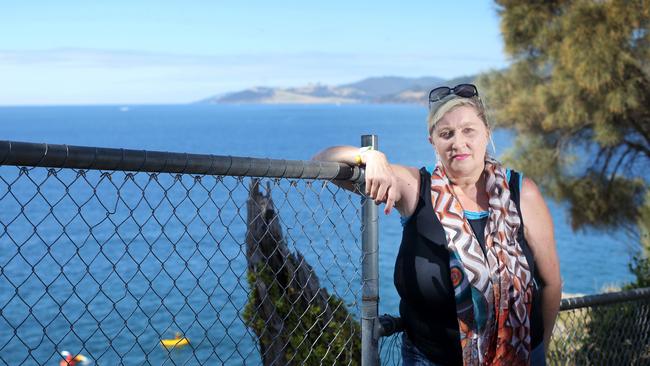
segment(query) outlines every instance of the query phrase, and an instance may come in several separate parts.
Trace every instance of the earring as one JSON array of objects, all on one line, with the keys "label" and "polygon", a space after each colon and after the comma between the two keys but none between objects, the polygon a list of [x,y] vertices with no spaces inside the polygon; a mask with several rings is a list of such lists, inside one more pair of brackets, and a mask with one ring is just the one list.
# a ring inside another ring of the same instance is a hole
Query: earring
[{"label": "earring", "polygon": [[489,137],[490,141],[493,151],[493,152],[496,157],[496,148],[494,142],[492,138],[492,137],[491,133]]}]

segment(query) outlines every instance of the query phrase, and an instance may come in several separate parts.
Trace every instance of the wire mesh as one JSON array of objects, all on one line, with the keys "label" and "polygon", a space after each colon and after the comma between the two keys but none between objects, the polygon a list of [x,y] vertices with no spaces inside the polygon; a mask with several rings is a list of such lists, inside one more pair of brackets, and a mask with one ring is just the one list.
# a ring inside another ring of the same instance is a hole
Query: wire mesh
[{"label": "wire mesh", "polygon": [[[247,203],[254,178],[223,176],[0,166],[0,365],[35,364],[56,364],[64,359],[60,352],[83,354],[97,364],[145,364],[164,365],[225,364],[261,364],[266,354],[255,324],[271,329],[260,303],[254,303],[252,286],[259,285],[247,259]],[[263,177],[258,184],[272,198],[287,250],[320,286],[319,297],[306,298],[307,304],[270,291],[260,300],[273,303],[274,309],[287,323],[281,345],[287,358],[274,360],[279,363],[331,364],[331,359],[342,364],[357,363],[360,334],[358,323],[360,288],[360,212],[359,197],[326,181]],[[305,300],[304,289],[276,278],[283,267],[270,269],[273,278],[265,286],[288,293],[297,292]],[[326,318],[326,308],[315,306],[321,298],[337,316]],[[162,345],[161,340],[171,341],[169,348]]]},{"label": "wire mesh", "polygon": [[[546,357],[548,365],[650,365],[650,288],[643,289],[576,298],[563,299],[553,332],[550,344],[546,346]],[[401,365],[402,328],[393,328],[380,339],[382,365]],[[383,318],[398,319],[384,314]]]},{"label": "wire mesh", "polygon": [[578,307],[561,311],[558,316],[551,341],[547,348],[547,359],[551,365],[646,365],[650,364],[650,292],[645,297],[633,300],[621,300],[612,303]]}]

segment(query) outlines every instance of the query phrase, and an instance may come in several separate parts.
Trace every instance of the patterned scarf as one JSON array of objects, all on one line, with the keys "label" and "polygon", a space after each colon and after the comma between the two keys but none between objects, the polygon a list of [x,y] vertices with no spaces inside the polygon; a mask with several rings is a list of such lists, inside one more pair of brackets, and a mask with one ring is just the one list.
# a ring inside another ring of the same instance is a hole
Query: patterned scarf
[{"label": "patterned scarf", "polygon": [[529,365],[530,343],[530,326],[529,317],[532,299],[532,278],[527,261],[517,240],[517,233],[520,226],[520,220],[515,204],[511,200],[505,169],[494,159],[486,157],[484,173],[486,178],[486,191],[489,197],[489,215],[485,230],[485,253],[481,248],[465,215],[462,206],[454,194],[444,169],[439,161],[431,177],[431,193],[434,210],[445,231],[450,255],[450,275],[454,287],[462,353],[464,365]]}]

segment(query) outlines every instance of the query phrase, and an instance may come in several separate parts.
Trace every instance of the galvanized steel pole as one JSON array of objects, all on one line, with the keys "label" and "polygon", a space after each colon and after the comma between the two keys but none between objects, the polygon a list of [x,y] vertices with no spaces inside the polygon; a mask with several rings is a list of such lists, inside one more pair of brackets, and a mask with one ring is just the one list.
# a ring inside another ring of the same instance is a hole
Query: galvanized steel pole
[{"label": "galvanized steel pole", "polygon": [[0,141],[0,166],[4,165],[83,169],[177,173],[207,175],[219,175],[316,179],[358,180],[360,176],[360,169],[346,164],[333,162],[287,160],[180,153],[78,146],[10,141]]},{"label": "galvanized steel pole", "polygon": [[[379,366],[378,328],[379,324],[378,315],[379,286],[378,281],[378,208],[373,200],[362,196],[362,303],[361,307],[362,345],[362,366]],[[361,144],[363,147],[370,146],[374,149],[378,149],[378,137],[375,135],[363,135],[361,139]],[[365,183],[362,183],[361,189],[365,192]]]}]

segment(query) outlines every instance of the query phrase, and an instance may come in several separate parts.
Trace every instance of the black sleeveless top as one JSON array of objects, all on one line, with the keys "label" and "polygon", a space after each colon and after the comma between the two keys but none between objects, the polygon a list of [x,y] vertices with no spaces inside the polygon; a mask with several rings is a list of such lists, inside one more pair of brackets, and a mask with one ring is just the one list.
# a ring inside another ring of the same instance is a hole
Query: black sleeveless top
[{"label": "black sleeveless top", "polygon": [[[424,168],[420,168],[420,192],[416,210],[404,225],[402,240],[396,261],[394,276],[394,284],[400,296],[400,313],[406,333],[413,344],[434,363],[453,365],[462,364],[462,358],[454,292],[449,273],[449,256],[446,237],[442,225],[433,211],[430,187],[430,173]],[[543,341],[543,322],[541,308],[541,289],[543,285],[534,261],[533,255],[524,237],[524,226],[523,220],[518,232],[518,241],[533,273],[533,300],[531,308],[531,345],[533,349]],[[511,199],[515,203],[521,219],[520,202],[520,174],[514,171],[510,171],[509,187],[511,191]],[[487,217],[476,218],[468,220],[481,246],[485,248],[484,228],[487,222]]]}]

